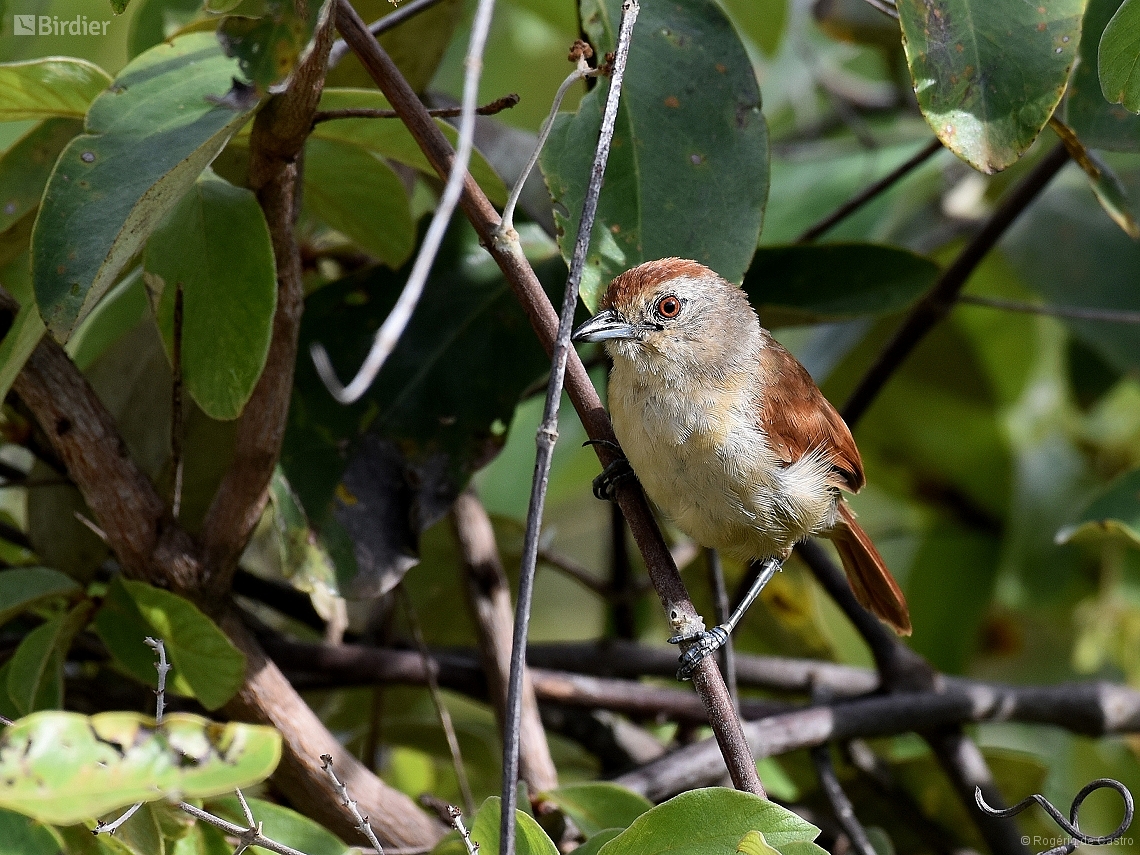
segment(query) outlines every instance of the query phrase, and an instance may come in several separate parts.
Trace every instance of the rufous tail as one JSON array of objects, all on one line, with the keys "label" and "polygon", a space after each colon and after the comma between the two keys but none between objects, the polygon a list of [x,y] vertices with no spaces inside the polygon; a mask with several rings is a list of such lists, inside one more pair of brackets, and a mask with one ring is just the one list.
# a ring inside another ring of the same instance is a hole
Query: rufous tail
[{"label": "rufous tail", "polygon": [[838,506],[838,523],[827,535],[834,543],[840,556],[847,578],[858,602],[889,625],[900,635],[911,635],[912,628],[905,596],[869,537],[856,521],[854,513],[841,500]]}]

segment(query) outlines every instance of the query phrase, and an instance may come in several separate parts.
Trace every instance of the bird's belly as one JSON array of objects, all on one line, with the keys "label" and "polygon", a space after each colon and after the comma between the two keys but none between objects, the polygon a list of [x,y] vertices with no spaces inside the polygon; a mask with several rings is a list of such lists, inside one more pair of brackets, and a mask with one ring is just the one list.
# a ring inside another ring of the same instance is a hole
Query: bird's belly
[{"label": "bird's belly", "polygon": [[649,498],[673,523],[696,542],[744,560],[786,554],[796,542],[827,527],[833,522],[834,502],[825,484],[807,484],[802,496],[788,489],[785,466],[773,455],[762,433],[747,423],[747,417],[728,408],[704,407],[696,413],[684,398],[675,407],[659,396],[615,395],[611,385],[611,409],[615,432],[626,456]]}]

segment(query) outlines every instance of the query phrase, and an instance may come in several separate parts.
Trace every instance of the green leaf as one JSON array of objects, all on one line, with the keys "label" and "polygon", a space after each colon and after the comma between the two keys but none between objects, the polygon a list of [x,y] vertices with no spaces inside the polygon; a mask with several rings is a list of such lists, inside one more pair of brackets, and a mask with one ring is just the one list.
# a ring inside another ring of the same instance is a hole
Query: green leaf
[{"label": "green leaf", "polygon": [[1071,78],[1065,98],[1065,121],[1088,147],[1118,151],[1140,151],[1140,119],[1118,104],[1110,104],[1102,92],[1099,78],[1098,57],[1102,35],[1107,24],[1121,4],[1122,0],[1089,0],[1083,20],[1078,64]]},{"label": "green leaf", "polygon": [[542,793],[541,798],[552,802],[568,815],[588,838],[606,829],[629,827],[633,820],[652,807],[652,803],[642,796],[616,784],[605,782],[591,782],[564,786]]},{"label": "green leaf", "polygon": [[56,159],[70,140],[82,130],[82,123],[76,119],[56,118],[42,121],[0,156],[0,232],[7,230],[23,216],[37,207]]},{"label": "green leaf", "polygon": [[[314,127],[310,140],[326,140],[352,144],[386,159],[397,161],[433,178],[436,173],[408,130],[398,119],[355,118],[324,121]],[[383,96],[375,90],[326,88],[322,93],[319,109],[325,111],[352,109],[388,110],[392,107]],[[500,206],[505,204],[507,193],[503,182],[481,153],[475,149],[468,170],[493,203]],[[436,123],[454,147],[457,142],[457,130],[451,125],[437,118]]]},{"label": "green leaf", "polygon": [[[344,855],[357,850],[351,850],[337,837],[315,821],[288,808],[271,802],[247,797],[247,802],[257,822],[263,823],[263,834],[271,839],[305,853],[305,855]],[[217,799],[210,800],[204,807],[220,817],[245,826],[245,816],[236,797],[228,795]]]},{"label": "green leaf", "polygon": [[[499,855],[500,849],[501,798],[497,797],[488,797],[479,809],[471,826],[471,837],[478,844],[481,855]],[[558,851],[551,839],[532,817],[521,810],[516,810],[516,855],[557,855]]]},{"label": "green leaf", "polygon": [[4,623],[19,613],[39,604],[61,597],[73,597],[82,590],[70,577],[56,570],[45,567],[22,567],[0,571],[0,624]]},{"label": "green leaf", "polygon": [[95,617],[95,629],[119,664],[144,683],[155,686],[154,653],[143,643],[146,636],[162,638],[172,669],[167,682],[168,690],[195,697],[209,710],[218,709],[237,692],[244,679],[245,659],[216,625],[191,603],[176,595],[141,582],[116,577],[110,585],[102,606]]},{"label": "green leaf", "polygon": [[1105,28],[1100,41],[1098,63],[1101,87],[1105,98],[1112,103],[1119,103],[1132,113],[1140,113],[1140,2],[1136,0],[1124,0]]},{"label": "green leaf", "polygon": [[[713,0],[685,0],[681,2],[643,5],[635,28],[612,147],[581,288],[582,299],[593,310],[611,277],[645,260],[676,256],[699,260],[732,282],[740,282],[756,247],[768,190],[768,137],[759,92],[750,60],[731,24]],[[571,258],[609,83],[606,77],[583,99],[576,114],[559,114],[540,162],[553,199],[563,258]],[[599,51],[612,51],[620,14],[620,0],[590,0],[582,5],[584,26]]]},{"label": "green leaf", "polygon": [[1072,129],[1060,121],[1053,121],[1051,126],[1065,144],[1071,158],[1084,171],[1090,182],[1090,186],[1100,205],[1113,221],[1132,239],[1140,239],[1140,227],[1131,208],[1126,189],[1118,175],[1097,154],[1087,148]]},{"label": "green leaf", "polygon": [[87,117],[87,134],[74,139],[60,156],[46,190],[33,235],[33,270],[37,301],[50,331],[64,341],[107,291],[162,218],[172,208],[237,129],[248,120],[249,112],[216,102],[229,91],[236,64],[225,58],[212,33],[195,33],[155,47],[125,66],[112,88],[94,100]]},{"label": "green leaf", "polygon": [[110,84],[111,77],[99,67],[85,60],[66,57],[51,57],[21,62],[0,64],[0,121],[9,121],[58,117],[83,118],[92,100]]},{"label": "green leaf", "polygon": [[642,814],[621,834],[601,849],[600,855],[657,855],[667,852],[677,855],[704,855],[713,851],[733,852],[750,831],[762,831],[768,844],[777,848],[798,841],[812,841],[819,833],[819,829],[782,807],[751,794],[724,788],[706,788],[684,793]]},{"label": "green leaf", "polygon": [[[26,246],[9,264],[0,268],[0,281],[20,304],[20,308],[8,332],[0,342],[0,395],[6,396],[16,378],[46,330],[35,303],[30,270],[30,247]],[[27,229],[27,235],[30,240],[31,213],[4,234],[15,237],[13,233]]]},{"label": "green leaf", "polygon": [[107,712],[88,717],[72,712],[39,712],[17,721],[0,734],[0,805],[48,823],[67,825],[140,801],[150,801],[164,797],[203,798],[262,781],[274,770],[280,758],[281,736],[274,728],[236,723],[220,724],[186,713],[169,714],[157,728],[153,719],[131,712]]},{"label": "green leaf", "polygon": [[[312,36],[323,4],[322,0],[306,0],[300,4],[288,0],[265,0],[260,11],[260,17],[233,15],[224,18],[217,28],[217,35],[228,55],[237,59],[243,75],[263,91],[285,80],[293,71]],[[223,11],[229,3],[221,3],[214,11]]]},{"label": "green leaf", "polygon": [[144,273],[168,356],[173,353],[175,299],[178,284],[183,287],[182,372],[187,391],[209,417],[227,421],[239,416],[261,374],[269,347],[276,301],[276,271],[270,235],[257,199],[251,191],[234,186],[207,169],[148,239],[144,256]]},{"label": "green leaf", "polygon": [[763,833],[754,830],[748,832],[736,847],[736,851],[742,855],[779,855],[778,851],[767,843]]},{"label": "green leaf", "polygon": [[909,67],[920,108],[935,134],[950,150],[982,172],[993,173],[1008,167],[1029,147],[1052,114],[1061,97],[1078,48],[1084,0],[1036,0],[1031,4],[1020,0],[899,0],[897,5]]},{"label": "green leaf", "polygon": [[344,234],[378,259],[395,269],[407,260],[414,246],[415,230],[407,192],[394,171],[376,155],[365,149],[342,141],[310,138],[306,145],[304,180],[305,203],[317,217]]},{"label": "green leaf", "polygon": [[[281,465],[312,521],[326,537],[355,540],[358,577],[340,590],[348,596],[375,596],[392,587],[415,562],[418,534],[443,516],[469,477],[497,454],[520,394],[549,365],[508,285],[465,221],[450,229],[412,320],[369,391],[353,406],[343,407],[328,394],[309,359],[299,361]],[[379,265],[321,288],[307,298],[299,351],[305,353],[314,341],[324,344],[341,378],[356,371],[407,278],[408,266],[396,273]],[[523,238],[541,279],[552,292],[565,282],[565,269],[548,240]],[[353,576],[338,559],[345,583]]]},{"label": "green leaf", "polygon": [[1078,516],[1076,522],[1061,529],[1056,536],[1056,542],[1061,544],[1070,542],[1095,543],[1115,539],[1140,549],[1140,467],[1124,474],[1102,489],[1091,499]]},{"label": "green leaf", "polygon": [[754,305],[760,307],[761,319],[766,326],[813,323],[853,318],[858,316],[889,314],[905,310],[933,285],[940,271],[938,265],[924,257],[903,249],[873,244],[821,244],[762,247],[757,250],[744,281],[744,287]]},{"label": "green leaf", "polygon": [[24,637],[13,655],[7,677],[7,689],[9,697],[23,716],[40,709],[57,708],[62,705],[63,691],[63,663],[72,639],[86,624],[92,603],[82,602],[71,610],[63,613],[41,625]]},{"label": "green leaf", "polygon": [[611,828],[609,829],[604,829],[587,838],[585,842],[573,850],[574,855],[596,855],[602,847],[617,836],[624,831],[624,828]]},{"label": "green leaf", "polygon": [[54,855],[61,852],[60,843],[49,828],[22,814],[6,810],[0,809],[0,838],[3,842],[4,855]]}]

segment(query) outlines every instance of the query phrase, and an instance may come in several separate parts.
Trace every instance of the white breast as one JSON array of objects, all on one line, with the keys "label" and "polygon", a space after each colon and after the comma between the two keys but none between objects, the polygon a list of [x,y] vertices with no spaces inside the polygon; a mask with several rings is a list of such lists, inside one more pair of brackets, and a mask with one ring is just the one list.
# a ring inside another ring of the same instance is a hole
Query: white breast
[{"label": "white breast", "polygon": [[830,461],[820,455],[808,455],[788,467],[775,457],[763,432],[756,425],[751,403],[744,391],[751,377],[724,378],[713,384],[688,384],[684,377],[653,378],[652,388],[629,360],[616,359],[609,387],[609,403],[616,436],[648,496],[672,522],[697,542],[742,559],[786,554],[795,542],[834,525],[835,504],[834,491],[826,487]]}]

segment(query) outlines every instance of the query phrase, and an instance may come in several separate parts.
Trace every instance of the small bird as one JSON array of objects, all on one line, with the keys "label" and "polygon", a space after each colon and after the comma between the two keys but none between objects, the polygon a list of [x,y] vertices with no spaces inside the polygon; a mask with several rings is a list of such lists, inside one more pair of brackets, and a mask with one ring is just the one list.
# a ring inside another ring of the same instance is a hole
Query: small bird
[{"label": "small bird", "polygon": [[[748,595],[727,622],[707,632],[674,636],[671,643],[694,642],[682,656],[679,677],[686,678],[701,658],[723,645],[749,605],[799,542],[811,536],[825,536],[834,542],[857,600],[901,634],[911,634],[911,625],[904,595],[873,544],[842,497],[841,491],[857,492],[865,483],[860,455],[848,427],[800,363],[763,328],[745,293],[696,261],[670,258],[643,263],[612,280],[596,315],[573,332],[574,341],[603,342],[614,363],[607,392],[613,427],[629,466],[654,504],[695,542],[738,558],[762,561],[760,573]],[[609,469],[598,478],[602,490],[615,473]]]}]

